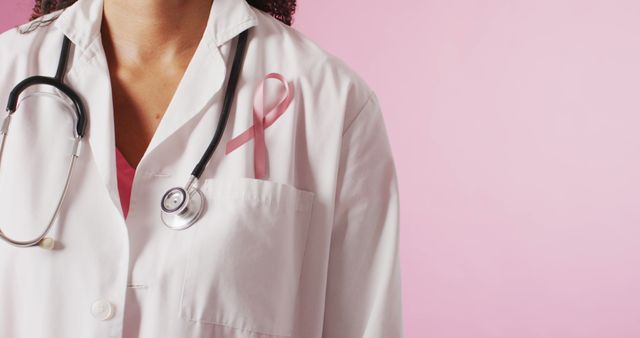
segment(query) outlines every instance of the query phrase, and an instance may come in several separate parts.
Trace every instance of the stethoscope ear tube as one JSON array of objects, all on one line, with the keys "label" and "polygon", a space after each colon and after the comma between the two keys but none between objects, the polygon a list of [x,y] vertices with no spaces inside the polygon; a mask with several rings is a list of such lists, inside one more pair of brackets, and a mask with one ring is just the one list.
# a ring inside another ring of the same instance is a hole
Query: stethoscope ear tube
[{"label": "stethoscope ear tube", "polygon": [[[22,241],[13,239],[9,237],[0,230],[0,239],[5,241],[14,246],[21,248],[40,246],[46,249],[53,249],[55,242],[52,238],[46,237],[52,227],[63,204],[67,193],[74,165],[78,155],[77,156],[78,143],[80,142],[80,138],[75,138],[74,152],[71,156],[71,160],[62,194],[56,206],[56,208],[45,229],[41,232],[39,236],[31,240]],[[1,166],[2,153],[2,149],[4,142],[0,146],[0,164]]]},{"label": "stethoscope ear tube", "polygon": [[25,90],[32,86],[39,85],[49,85],[59,90],[69,97],[73,103],[75,108],[74,110],[76,119],[76,125],[75,132],[80,138],[84,137],[86,128],[86,114],[84,106],[79,96],[69,87],[63,83],[60,82],[54,78],[42,76],[33,76],[21,81],[10,93],[6,110],[11,116],[16,110],[19,97]]},{"label": "stethoscope ear tube", "polygon": [[75,106],[76,122],[76,127],[75,132],[80,138],[84,137],[86,128],[86,111],[81,99],[74,90],[64,84],[64,74],[68,60],[70,49],[70,42],[69,38],[65,36],[63,42],[62,50],[58,64],[56,75],[54,77],[38,76],[32,76],[20,82],[10,92],[6,109],[10,115],[16,111],[19,98],[22,93],[31,86],[40,85],[49,85],[59,90],[69,97]]},{"label": "stethoscope ear tube", "polygon": [[10,93],[8,100],[7,107],[8,116],[3,120],[0,132],[0,166],[2,162],[2,157],[6,136],[8,133],[12,115],[16,112],[19,97],[25,90],[32,86],[39,85],[49,85],[59,90],[66,95],[73,102],[75,109],[75,117],[76,125],[74,131],[75,135],[70,164],[62,193],[57,203],[56,208],[47,225],[41,233],[35,239],[23,241],[12,239],[0,230],[0,239],[5,241],[14,246],[22,248],[27,247],[41,246],[46,249],[53,249],[55,242],[52,238],[46,237],[54,223],[66,197],[71,177],[76,160],[79,156],[81,139],[85,135],[86,125],[86,112],[81,99],[71,88],[64,84],[63,79],[66,68],[70,47],[70,41],[65,35],[56,74],[54,77],[38,76],[32,76],[22,81],[15,86]]}]

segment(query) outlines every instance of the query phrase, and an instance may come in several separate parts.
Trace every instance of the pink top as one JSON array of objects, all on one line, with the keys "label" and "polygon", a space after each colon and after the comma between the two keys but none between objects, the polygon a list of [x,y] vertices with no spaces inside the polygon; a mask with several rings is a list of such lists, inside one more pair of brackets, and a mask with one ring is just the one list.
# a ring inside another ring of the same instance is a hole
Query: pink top
[{"label": "pink top", "polygon": [[129,209],[131,190],[135,172],[135,168],[131,166],[116,146],[116,159],[117,177],[119,194],[123,212],[126,219]]}]

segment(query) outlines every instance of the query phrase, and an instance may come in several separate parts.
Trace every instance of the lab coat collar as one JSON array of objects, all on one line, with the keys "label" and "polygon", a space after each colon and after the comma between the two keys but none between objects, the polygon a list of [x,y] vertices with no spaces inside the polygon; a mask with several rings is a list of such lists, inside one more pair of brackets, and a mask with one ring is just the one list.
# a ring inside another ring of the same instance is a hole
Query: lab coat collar
[{"label": "lab coat collar", "polygon": [[[216,95],[221,99],[224,94],[223,85],[233,55],[227,43],[243,31],[257,24],[257,16],[252,7],[243,0],[214,0],[204,34],[186,71],[136,171],[136,175],[145,172],[149,174],[167,171],[187,177],[191,168],[186,172],[176,172],[177,168],[162,168],[149,165],[148,160],[150,154],[173,135],[178,129],[200,113],[206,111]],[[97,166],[116,208],[121,211],[117,186],[117,178],[115,152],[115,133],[108,64],[102,47],[100,29],[102,21],[103,0],[78,0],[78,2],[63,11],[54,23],[74,44],[74,58],[70,62],[67,78],[72,87],[76,89],[89,109],[89,120],[87,138]],[[228,57],[226,62],[221,47],[225,47]],[[215,109],[212,113],[219,114],[219,109]],[[191,161],[196,164],[198,158]]]},{"label": "lab coat collar", "polygon": [[[213,43],[218,47],[222,45],[246,29],[257,24],[257,17],[250,5],[244,0],[214,0],[212,6],[206,30],[202,40],[207,44]],[[62,12],[53,24],[58,28],[78,47],[86,49],[100,36],[104,0],[79,0]]]}]

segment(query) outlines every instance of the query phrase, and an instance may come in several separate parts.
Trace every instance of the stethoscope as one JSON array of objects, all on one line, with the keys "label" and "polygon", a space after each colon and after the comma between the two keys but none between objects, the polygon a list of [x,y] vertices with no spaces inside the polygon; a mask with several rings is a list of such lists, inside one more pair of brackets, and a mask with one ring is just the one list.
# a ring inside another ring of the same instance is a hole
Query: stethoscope
[{"label": "stethoscope", "polygon": [[[165,226],[172,230],[184,230],[193,225],[200,217],[203,211],[205,203],[205,197],[198,188],[198,181],[211,158],[219,143],[226,126],[233,101],[244,59],[248,33],[248,29],[240,33],[224,98],[220,118],[213,137],[205,152],[194,168],[185,186],[171,188],[162,197],[160,204],[160,213],[161,219]],[[70,164],[62,193],[50,221],[39,236],[31,240],[21,241],[10,238],[0,230],[0,238],[17,247],[28,247],[39,246],[49,249],[54,247],[55,241],[47,236],[60,210],[66,195],[74,165],[80,153],[80,141],[85,136],[86,122],[86,111],[78,94],[64,83],[64,74],[66,70],[71,42],[65,35],[55,77],[37,76],[32,76],[20,82],[10,93],[7,106],[8,115],[3,121],[0,131],[0,164],[4,146],[4,142],[9,129],[11,118],[17,107],[20,94],[29,87],[37,85],[47,85],[56,88],[70,99],[73,104],[75,113],[73,117],[75,122],[74,137]]]}]

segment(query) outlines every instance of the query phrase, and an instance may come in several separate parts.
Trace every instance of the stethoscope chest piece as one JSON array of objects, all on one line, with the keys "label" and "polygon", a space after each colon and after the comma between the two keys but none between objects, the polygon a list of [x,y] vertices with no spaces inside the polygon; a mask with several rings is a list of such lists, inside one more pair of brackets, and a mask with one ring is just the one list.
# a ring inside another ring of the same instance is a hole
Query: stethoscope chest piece
[{"label": "stethoscope chest piece", "polygon": [[196,222],[202,213],[204,206],[204,196],[200,190],[196,188],[187,188],[188,190],[180,187],[176,187],[167,191],[163,196],[161,202],[161,218],[166,227],[172,230],[183,230],[188,228]]}]

